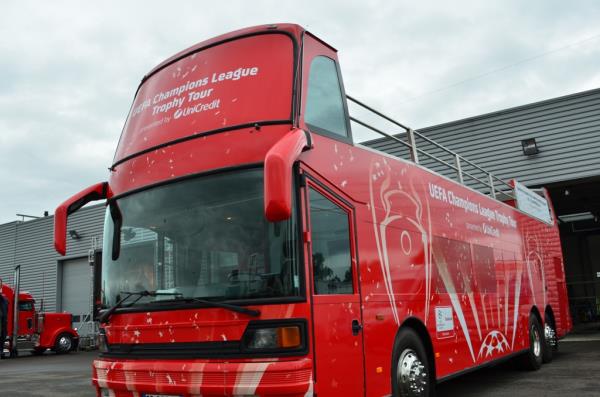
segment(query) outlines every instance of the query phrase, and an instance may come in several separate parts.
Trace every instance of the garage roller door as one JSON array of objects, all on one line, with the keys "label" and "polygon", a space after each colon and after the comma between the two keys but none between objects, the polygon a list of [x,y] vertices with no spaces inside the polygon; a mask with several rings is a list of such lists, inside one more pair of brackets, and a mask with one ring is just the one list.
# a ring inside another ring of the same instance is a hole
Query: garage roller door
[{"label": "garage roller door", "polygon": [[87,257],[68,261],[64,261],[62,269],[62,300],[61,305],[62,311],[66,311],[73,314],[73,326],[80,330],[85,331],[81,329],[81,323],[89,313],[90,309],[90,294],[91,282],[90,284],[91,270]]}]

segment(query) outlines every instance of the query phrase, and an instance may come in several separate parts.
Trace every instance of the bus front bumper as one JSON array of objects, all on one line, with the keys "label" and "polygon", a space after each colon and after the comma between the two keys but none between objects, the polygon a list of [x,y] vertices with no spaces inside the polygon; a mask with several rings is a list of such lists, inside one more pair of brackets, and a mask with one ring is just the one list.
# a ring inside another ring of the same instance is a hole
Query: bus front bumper
[{"label": "bus front bumper", "polygon": [[286,361],[211,362],[168,360],[161,361],[157,360],[115,360],[101,359],[93,361],[93,384],[96,388],[98,396],[124,397],[135,396],[143,397],[174,396],[192,397],[233,396],[279,396],[298,397],[312,396],[313,385],[312,378],[312,360],[305,359]]}]

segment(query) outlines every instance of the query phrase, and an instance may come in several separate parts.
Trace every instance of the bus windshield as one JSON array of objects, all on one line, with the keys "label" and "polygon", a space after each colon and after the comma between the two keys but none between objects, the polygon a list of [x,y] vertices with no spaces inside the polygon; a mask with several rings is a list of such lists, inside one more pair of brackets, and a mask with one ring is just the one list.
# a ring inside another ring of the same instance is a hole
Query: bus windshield
[{"label": "bus windshield", "polygon": [[114,201],[111,205],[117,206],[122,222],[120,234],[120,254],[117,260],[111,260],[115,224],[109,207],[106,214],[104,242],[104,256],[102,270],[102,303],[105,308],[114,305],[127,293],[139,291],[152,291],[157,293],[139,300],[134,305],[157,305],[168,301],[198,298],[219,301],[240,301],[298,296],[300,292],[296,222],[294,216],[288,221],[273,223],[266,222],[263,211],[263,169],[253,169],[205,176],[180,181],[138,192]]},{"label": "bus windshield", "polygon": [[256,35],[237,39],[194,52],[160,69],[152,75],[140,86],[129,114],[115,156],[115,163],[129,156],[165,143],[206,132],[246,126],[266,121],[283,121],[291,119],[294,58],[294,47],[292,39],[286,35],[273,33]]}]

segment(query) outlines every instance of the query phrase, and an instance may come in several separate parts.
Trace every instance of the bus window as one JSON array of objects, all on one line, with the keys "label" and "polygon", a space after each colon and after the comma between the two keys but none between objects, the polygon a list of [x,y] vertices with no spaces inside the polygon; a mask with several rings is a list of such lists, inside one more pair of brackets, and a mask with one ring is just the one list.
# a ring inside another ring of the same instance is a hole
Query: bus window
[{"label": "bus window", "polygon": [[310,204],[312,239],[312,252],[315,294],[353,294],[353,283],[351,263],[349,222],[348,213],[319,193],[310,189]]},{"label": "bus window", "polygon": [[484,294],[495,293],[496,291],[496,282],[495,261],[494,252],[492,248],[487,247],[475,244],[472,244],[473,252],[474,264],[476,268],[475,274],[477,283],[480,293]]},{"label": "bus window", "polygon": [[435,287],[436,293],[469,293],[472,289],[473,270],[471,258],[470,247],[468,243],[437,236],[434,236],[432,246],[435,253],[436,268],[434,269],[435,279]]},{"label": "bus window", "polygon": [[336,65],[332,59],[322,56],[318,56],[312,61],[309,76],[308,89],[305,116],[305,121],[309,127],[317,132],[331,135],[331,134],[344,137],[348,137],[348,133],[341,90]]}]

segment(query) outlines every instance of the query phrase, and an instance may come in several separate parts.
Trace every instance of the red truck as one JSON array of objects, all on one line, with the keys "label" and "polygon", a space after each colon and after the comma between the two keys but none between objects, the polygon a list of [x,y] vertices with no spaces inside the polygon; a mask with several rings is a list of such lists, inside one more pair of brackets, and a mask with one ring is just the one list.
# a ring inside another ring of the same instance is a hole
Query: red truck
[{"label": "red truck", "polygon": [[[3,342],[3,350],[8,350],[10,357],[16,357],[19,351],[28,350],[35,354],[43,354],[47,349],[51,349],[57,353],[64,354],[76,349],[79,339],[78,333],[72,326],[72,313],[38,312],[35,307],[35,300],[29,292],[20,292],[19,283],[20,266],[15,269],[15,287],[11,288],[0,280],[0,290],[7,307],[6,314],[6,320],[0,327],[6,326],[6,338]],[[15,294],[19,297],[17,306],[15,304]]]}]

